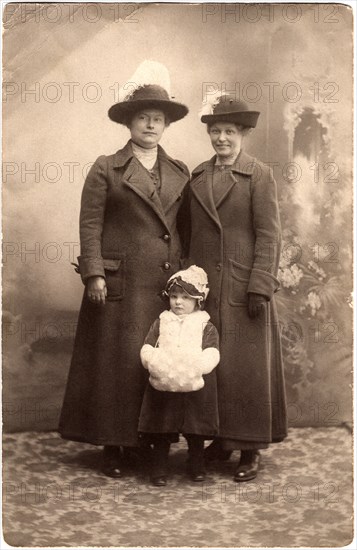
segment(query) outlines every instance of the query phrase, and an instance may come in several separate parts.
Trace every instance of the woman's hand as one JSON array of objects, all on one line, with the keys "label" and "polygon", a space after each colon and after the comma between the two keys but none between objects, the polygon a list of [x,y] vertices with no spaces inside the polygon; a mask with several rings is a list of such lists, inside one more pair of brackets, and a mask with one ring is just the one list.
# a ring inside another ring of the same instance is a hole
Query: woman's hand
[{"label": "woman's hand", "polygon": [[256,318],[260,313],[263,309],[264,304],[267,302],[267,298],[264,296],[259,294],[253,293],[248,293],[248,313],[250,318]]},{"label": "woman's hand", "polygon": [[106,281],[103,277],[99,276],[95,276],[89,278],[87,282],[87,295],[89,299],[92,303],[101,304],[105,304],[105,299],[107,295]]}]

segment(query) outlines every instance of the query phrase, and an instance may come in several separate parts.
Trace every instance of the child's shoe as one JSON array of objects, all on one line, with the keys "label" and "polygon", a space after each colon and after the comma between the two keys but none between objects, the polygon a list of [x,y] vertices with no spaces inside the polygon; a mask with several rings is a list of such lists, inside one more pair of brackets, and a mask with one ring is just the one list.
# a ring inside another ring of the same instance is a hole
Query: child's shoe
[{"label": "child's shoe", "polygon": [[167,476],[165,475],[154,475],[154,473],[151,477],[151,481],[154,486],[159,487],[166,486],[167,484]]},{"label": "child's shoe", "polygon": [[168,457],[169,453],[170,443],[165,440],[161,441],[154,443],[152,453],[151,476],[151,481],[154,486],[159,487],[166,486],[167,482],[167,477]]},{"label": "child's shoe", "polygon": [[187,471],[193,482],[201,482],[205,480],[204,452],[204,440],[201,436],[187,435],[186,437],[188,444],[188,454]]},{"label": "child's shoe", "polygon": [[206,474],[204,467],[204,462],[203,460],[199,460],[189,459],[187,467],[187,471],[192,481],[197,482],[202,482],[205,480]]}]

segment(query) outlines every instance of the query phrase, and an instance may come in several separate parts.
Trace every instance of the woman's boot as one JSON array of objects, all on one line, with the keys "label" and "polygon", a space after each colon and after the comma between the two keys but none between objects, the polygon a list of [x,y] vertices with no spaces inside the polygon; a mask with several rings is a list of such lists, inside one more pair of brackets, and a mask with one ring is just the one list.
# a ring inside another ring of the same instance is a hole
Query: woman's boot
[{"label": "woman's boot", "polygon": [[103,456],[102,471],[106,476],[114,478],[118,478],[122,477],[121,466],[122,457],[121,454],[121,448],[118,446],[105,445],[103,451]]},{"label": "woman's boot", "polygon": [[242,450],[240,460],[236,471],[234,477],[234,482],[239,482],[250,481],[256,477],[259,469],[260,461],[260,454],[259,450]]}]

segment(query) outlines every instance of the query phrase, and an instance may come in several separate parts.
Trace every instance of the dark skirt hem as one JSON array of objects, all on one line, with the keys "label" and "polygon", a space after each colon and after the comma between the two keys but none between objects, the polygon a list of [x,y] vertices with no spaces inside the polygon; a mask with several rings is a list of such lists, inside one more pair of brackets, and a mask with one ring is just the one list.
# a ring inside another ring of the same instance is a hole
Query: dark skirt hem
[{"label": "dark skirt hem", "polygon": [[104,439],[93,438],[81,435],[63,432],[58,432],[62,439],[68,440],[81,443],[91,444],[97,446],[116,446],[121,447],[119,446],[131,447],[140,446],[140,442],[135,445],[131,442],[120,440],[122,441],[114,440],[110,440],[103,438]]}]

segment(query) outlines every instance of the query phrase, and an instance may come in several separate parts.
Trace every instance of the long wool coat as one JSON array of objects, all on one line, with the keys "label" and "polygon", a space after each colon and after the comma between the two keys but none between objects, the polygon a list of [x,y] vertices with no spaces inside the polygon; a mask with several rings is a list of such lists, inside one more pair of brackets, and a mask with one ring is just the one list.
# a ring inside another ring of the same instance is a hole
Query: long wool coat
[{"label": "long wool coat", "polygon": [[138,444],[137,430],[141,404],[147,380],[147,373],[140,362],[140,349],[151,324],[163,309],[162,292],[169,277],[180,268],[181,245],[178,229],[179,211],[183,201],[184,191],[189,179],[187,167],[179,161],[171,159],[160,146],[158,154],[161,183],[160,198],[149,173],[133,155],[129,141],[126,146],[113,155],[99,157],[89,172],[83,189],[80,220],[81,255],[79,259],[80,274],[84,283],[92,276],[105,276],[108,294],[105,305],[92,304],[84,294],[78,322],[73,354],[60,422],[59,430],[63,438],[96,444],[134,446]]},{"label": "long wool coat", "polygon": [[[285,437],[287,432],[285,394],[279,327],[274,295],[279,286],[277,275],[281,242],[281,236],[276,185],[269,168],[242,151],[231,169],[222,169],[225,179],[220,196],[213,200],[212,179],[215,157],[199,166],[194,170],[190,188],[191,202],[191,217],[190,262],[200,266],[207,271],[210,289],[206,307],[212,321],[219,331],[221,360],[217,372],[220,432],[221,437],[238,441],[264,443],[281,440]],[[264,295],[268,300],[261,315],[255,319],[248,317],[248,291]]]}]

